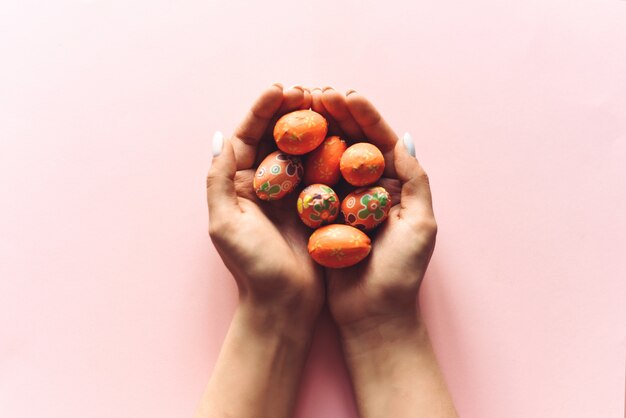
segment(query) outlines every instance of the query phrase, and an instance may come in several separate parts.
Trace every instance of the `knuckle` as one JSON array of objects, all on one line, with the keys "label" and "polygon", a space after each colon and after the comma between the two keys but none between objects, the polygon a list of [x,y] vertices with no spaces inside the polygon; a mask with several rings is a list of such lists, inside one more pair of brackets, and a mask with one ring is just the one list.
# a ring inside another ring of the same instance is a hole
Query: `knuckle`
[{"label": "knuckle", "polygon": [[427,222],[423,225],[421,229],[423,234],[424,240],[425,241],[430,243],[431,242],[435,241],[438,229],[436,222],[434,220]]},{"label": "knuckle", "polygon": [[433,216],[429,218],[425,219],[422,222],[421,229],[430,236],[436,236],[436,235],[438,231],[438,226],[436,221]]},{"label": "knuckle", "polygon": [[418,244],[420,247],[425,246],[435,241],[438,230],[438,226],[436,220],[431,216],[420,219],[414,222],[412,226],[417,236]]},{"label": "knuckle", "polygon": [[225,220],[215,219],[210,219],[209,224],[209,235],[211,239],[217,242],[223,242],[224,238],[229,236],[229,232],[231,229],[231,223]]},{"label": "knuckle", "polygon": [[215,239],[219,237],[220,231],[219,227],[217,226],[215,222],[210,222],[209,224],[209,228],[208,233],[209,231],[209,236],[213,239]]}]

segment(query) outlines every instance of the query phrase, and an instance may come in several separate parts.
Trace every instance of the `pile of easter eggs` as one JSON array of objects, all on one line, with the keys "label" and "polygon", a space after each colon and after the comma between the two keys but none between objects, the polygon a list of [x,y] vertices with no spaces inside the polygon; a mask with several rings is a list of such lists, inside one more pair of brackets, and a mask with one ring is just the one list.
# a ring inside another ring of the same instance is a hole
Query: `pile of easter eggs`
[{"label": "pile of easter eggs", "polygon": [[[278,150],[268,155],[260,164],[254,177],[253,186],[257,197],[266,201],[280,199],[294,191],[302,181],[306,186],[299,195],[296,208],[303,223],[314,230],[308,241],[308,251],[316,262],[326,267],[337,268],[352,266],[367,257],[371,250],[371,241],[366,232],[373,230],[387,218],[391,204],[390,194],[382,187],[375,184],[384,172],[385,164],[381,151],[371,143],[359,142],[348,147],[345,141],[337,136],[328,136],[328,123],[323,116],[312,110],[298,110],[282,116],[275,124],[273,134]],[[342,178],[354,188],[341,201],[333,188]],[[332,223],[342,218],[343,223]]]}]

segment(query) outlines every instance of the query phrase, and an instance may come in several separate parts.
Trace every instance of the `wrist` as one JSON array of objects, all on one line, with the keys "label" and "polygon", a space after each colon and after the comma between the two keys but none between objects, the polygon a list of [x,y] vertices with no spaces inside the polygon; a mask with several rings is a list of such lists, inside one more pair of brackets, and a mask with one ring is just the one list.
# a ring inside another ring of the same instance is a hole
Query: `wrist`
[{"label": "wrist", "polygon": [[248,331],[252,335],[260,338],[277,337],[296,342],[305,342],[309,340],[312,335],[317,317],[319,313],[312,310],[304,310],[299,307],[292,307],[286,305],[267,303],[262,303],[249,299],[242,299],[237,308],[235,315],[235,319],[243,325]]},{"label": "wrist", "polygon": [[387,315],[379,315],[365,318],[346,324],[339,325],[339,331],[346,356],[360,356],[370,353],[385,352],[389,346],[400,347],[404,345],[417,346],[428,344],[428,339],[426,327],[419,313],[416,308]]},{"label": "wrist", "polygon": [[374,417],[413,417],[418,410],[424,416],[457,417],[448,392],[424,323],[416,310],[414,315],[402,315],[384,318],[379,317],[340,328],[342,345],[357,397],[358,406],[361,416]]}]

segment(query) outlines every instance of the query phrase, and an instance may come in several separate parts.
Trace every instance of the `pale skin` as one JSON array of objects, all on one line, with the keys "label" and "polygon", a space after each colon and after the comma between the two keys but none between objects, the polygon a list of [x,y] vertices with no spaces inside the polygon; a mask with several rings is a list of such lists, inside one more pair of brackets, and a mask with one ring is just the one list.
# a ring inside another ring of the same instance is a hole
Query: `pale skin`
[{"label": "pale skin", "polygon": [[[289,417],[292,413],[301,375],[308,353],[315,323],[326,302],[339,330],[342,346],[353,384],[359,415],[364,418],[391,417],[457,417],[417,303],[419,288],[434,248],[437,227],[433,212],[428,177],[417,160],[366,98],[353,90],[344,95],[331,88],[309,90],[301,87],[286,89],[277,84],[263,92],[229,140],[224,141],[218,156],[214,156],[207,180],[207,194],[209,210],[209,232],[215,247],[235,279],[239,292],[239,303],[213,372],[196,413],[196,418],[233,417]],[[331,131],[348,139],[372,142],[384,152],[386,166],[382,183],[392,195],[393,206],[388,219],[377,231],[370,256],[356,266],[343,269],[324,269],[309,258],[306,246],[311,230],[302,224],[295,209],[295,193],[277,202],[262,202],[254,195],[252,177],[260,160],[272,150],[271,126],[280,115],[302,108],[312,108],[328,118]]]}]

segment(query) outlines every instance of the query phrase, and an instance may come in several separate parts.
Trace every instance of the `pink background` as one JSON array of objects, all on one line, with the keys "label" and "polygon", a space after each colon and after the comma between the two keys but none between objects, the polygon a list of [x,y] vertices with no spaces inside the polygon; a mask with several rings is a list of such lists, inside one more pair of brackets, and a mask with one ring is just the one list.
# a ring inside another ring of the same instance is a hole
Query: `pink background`
[{"label": "pink background", "polygon": [[[395,2],[354,1],[278,2],[67,1],[3,1],[0,10],[0,417],[184,417],[192,414],[213,365],[236,302],[236,288],[209,241],[203,181],[210,161],[210,139],[215,128],[230,132],[260,91],[273,82],[356,89],[371,98],[398,132],[412,132],[420,158],[431,177],[441,235],[421,296],[434,344],[462,417],[622,417],[624,405],[626,318],[626,0],[443,1]],[[298,417],[355,417],[355,408],[333,325],[325,314],[319,325],[300,394]]]}]

